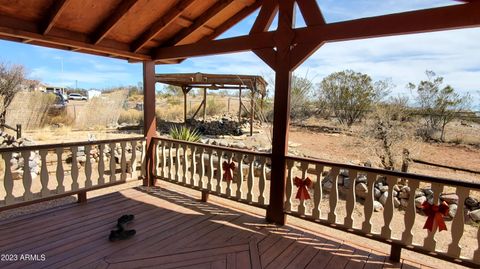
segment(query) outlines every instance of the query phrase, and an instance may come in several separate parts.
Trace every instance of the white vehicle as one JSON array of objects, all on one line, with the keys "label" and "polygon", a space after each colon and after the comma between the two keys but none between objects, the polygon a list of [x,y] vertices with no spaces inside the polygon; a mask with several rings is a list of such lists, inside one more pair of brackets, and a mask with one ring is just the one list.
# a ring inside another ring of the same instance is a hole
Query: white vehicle
[{"label": "white vehicle", "polygon": [[87,98],[87,97],[77,93],[71,93],[70,95],[69,93],[68,99],[71,100],[85,100],[86,102]]}]

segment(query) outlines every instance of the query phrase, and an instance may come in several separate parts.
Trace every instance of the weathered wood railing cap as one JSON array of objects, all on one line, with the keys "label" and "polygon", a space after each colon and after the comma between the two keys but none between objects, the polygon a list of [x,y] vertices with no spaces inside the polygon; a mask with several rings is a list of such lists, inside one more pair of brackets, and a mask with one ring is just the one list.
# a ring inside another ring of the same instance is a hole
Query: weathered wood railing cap
[{"label": "weathered wood railing cap", "polygon": [[123,138],[117,139],[101,140],[89,141],[71,142],[67,143],[49,144],[37,145],[21,147],[5,148],[0,149],[0,154],[10,152],[29,151],[42,150],[47,149],[62,148],[93,145],[112,143],[115,143],[135,141],[142,141],[146,138],[142,136],[136,136],[138,137]]},{"label": "weathered wood railing cap", "polygon": [[265,153],[248,150],[244,150],[240,149],[221,146],[212,145],[194,142],[192,142],[167,138],[161,137],[154,137],[153,140],[156,141],[160,141],[160,140],[169,142],[173,143],[184,144],[211,149],[217,150],[221,150],[229,152],[239,153],[260,156],[269,157],[272,155],[269,153]]},{"label": "weathered wood railing cap", "polygon": [[392,176],[401,178],[410,179],[428,182],[434,183],[438,183],[451,186],[460,186],[472,189],[480,190],[480,184],[466,181],[458,179],[457,180],[453,179],[444,178],[403,172],[386,170],[382,169],[356,165],[348,164],[337,163],[318,159],[301,157],[292,156],[288,156],[287,159],[300,162],[307,162],[319,164],[330,167],[337,167],[342,169],[346,169],[355,170],[359,172],[372,173],[385,176]]}]

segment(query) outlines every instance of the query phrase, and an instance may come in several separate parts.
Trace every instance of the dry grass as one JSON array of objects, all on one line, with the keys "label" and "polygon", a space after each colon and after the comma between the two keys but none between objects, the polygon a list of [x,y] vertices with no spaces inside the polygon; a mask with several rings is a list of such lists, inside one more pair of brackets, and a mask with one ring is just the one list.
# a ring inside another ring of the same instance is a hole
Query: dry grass
[{"label": "dry grass", "polygon": [[6,119],[6,124],[13,126],[21,123],[23,130],[40,128],[49,123],[49,110],[55,101],[55,95],[38,92],[18,92],[7,110]]},{"label": "dry grass", "polygon": [[77,129],[88,130],[111,125],[116,125],[124,104],[127,98],[128,92],[127,90],[119,90],[106,94],[102,94],[101,96],[92,98],[78,113],[78,115],[75,120],[74,127]]}]

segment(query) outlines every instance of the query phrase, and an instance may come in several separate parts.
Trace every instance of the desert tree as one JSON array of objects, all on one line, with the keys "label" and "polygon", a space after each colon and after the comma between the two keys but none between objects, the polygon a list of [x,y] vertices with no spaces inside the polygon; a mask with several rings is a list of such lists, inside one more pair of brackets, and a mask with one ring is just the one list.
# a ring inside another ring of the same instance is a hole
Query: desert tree
[{"label": "desert tree", "polygon": [[20,87],[25,79],[25,68],[21,65],[12,65],[0,62],[0,99],[1,103],[0,110],[0,124],[4,124],[5,120],[6,112],[8,107],[11,103],[15,96],[21,89]]},{"label": "desert tree", "polygon": [[356,72],[352,70],[346,70],[333,73],[323,79],[319,85],[318,90],[318,95],[330,109],[334,114],[340,123],[350,127],[355,122],[360,121],[376,102],[380,101],[387,93],[391,83],[387,80],[374,83],[369,75]]},{"label": "desert tree", "polygon": [[291,109],[290,116],[292,120],[299,121],[303,120],[307,118],[312,115],[312,110],[311,106],[312,102],[311,103],[313,93],[314,85],[312,81],[306,77],[308,76],[306,75],[302,77],[294,75],[292,79],[291,92],[291,98],[290,103]]},{"label": "desert tree", "polygon": [[443,86],[443,77],[437,76],[435,72],[428,70],[426,72],[427,80],[419,81],[421,82],[417,85],[410,83],[406,86],[412,90],[416,90],[417,96],[417,101],[424,123],[424,128],[421,132],[421,134],[425,139],[429,139],[433,138],[433,134],[438,131],[441,131],[440,140],[445,141],[445,129],[446,125],[456,118],[459,112],[467,108],[469,103],[469,96],[468,94],[461,96],[454,88],[449,85]]}]

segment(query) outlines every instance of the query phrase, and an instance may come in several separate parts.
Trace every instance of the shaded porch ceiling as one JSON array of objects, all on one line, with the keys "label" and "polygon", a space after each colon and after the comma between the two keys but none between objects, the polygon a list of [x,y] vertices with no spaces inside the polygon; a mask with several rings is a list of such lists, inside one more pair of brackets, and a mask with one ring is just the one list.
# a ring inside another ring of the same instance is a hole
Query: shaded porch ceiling
[{"label": "shaded porch ceiling", "polygon": [[[150,60],[153,49],[160,46],[171,46],[191,44],[201,40],[210,40],[214,39],[238,22],[249,15],[259,7],[261,1],[249,0],[93,0],[0,0],[0,39],[98,55],[135,61]],[[179,63],[182,59],[159,61],[156,63]]]}]

